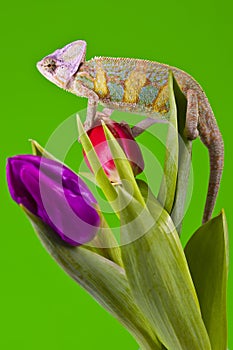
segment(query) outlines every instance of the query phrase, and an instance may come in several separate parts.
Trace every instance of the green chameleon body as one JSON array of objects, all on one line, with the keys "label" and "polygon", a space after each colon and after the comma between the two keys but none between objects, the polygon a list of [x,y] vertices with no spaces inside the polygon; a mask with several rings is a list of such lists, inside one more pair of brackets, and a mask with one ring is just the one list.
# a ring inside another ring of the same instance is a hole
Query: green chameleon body
[{"label": "green chameleon body", "polygon": [[208,148],[210,159],[210,177],[207,197],[203,220],[205,222],[210,219],[213,210],[217,195],[222,173],[224,157],[223,141],[212,110],[207,98],[201,87],[190,75],[179,69],[163,64],[146,60],[122,58],[97,57],[85,62],[86,43],[82,41],[76,41],[46,57],[38,64],[38,68],[46,77],[57,85],[77,95],[88,98],[88,106],[86,127],[90,128],[93,124],[97,111],[98,102],[111,110],[117,110],[141,114],[156,119],[169,119],[169,111],[168,80],[169,70],[172,72],[181,90],[187,98],[187,110],[185,131],[188,138],[194,140],[199,134],[202,141]]},{"label": "green chameleon body", "polygon": [[160,118],[166,115],[169,110],[168,87],[168,68],[149,61],[131,59],[111,58],[100,57],[88,61],[81,65],[80,69],[75,76],[74,82],[71,90],[75,89],[75,84],[81,83],[89,89],[97,94],[101,104],[108,108],[133,112],[140,114],[156,115]]}]

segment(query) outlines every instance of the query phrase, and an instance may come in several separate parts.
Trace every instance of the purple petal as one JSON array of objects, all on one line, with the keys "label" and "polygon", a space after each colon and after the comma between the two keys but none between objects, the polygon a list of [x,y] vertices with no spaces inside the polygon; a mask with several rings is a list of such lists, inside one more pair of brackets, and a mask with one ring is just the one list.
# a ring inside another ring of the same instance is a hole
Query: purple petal
[{"label": "purple petal", "polygon": [[49,225],[68,243],[73,245],[77,245],[85,243],[93,239],[98,230],[100,219],[98,214],[92,204],[97,202],[86,185],[78,176],[69,169],[56,161],[36,156],[26,155],[22,155],[9,158],[7,166],[7,180],[11,196],[18,204],[22,204],[34,214],[41,218],[45,223]]}]

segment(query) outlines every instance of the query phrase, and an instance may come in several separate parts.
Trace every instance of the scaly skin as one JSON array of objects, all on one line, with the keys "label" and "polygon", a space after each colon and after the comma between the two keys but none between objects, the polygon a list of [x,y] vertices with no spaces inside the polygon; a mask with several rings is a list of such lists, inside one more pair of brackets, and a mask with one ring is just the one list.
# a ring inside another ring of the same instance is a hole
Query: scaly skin
[{"label": "scaly skin", "polygon": [[89,61],[85,61],[86,42],[82,41],[76,41],[46,57],[37,65],[40,72],[57,85],[77,95],[88,98],[87,127],[93,127],[99,103],[111,110],[117,110],[145,115],[149,117],[148,125],[151,125],[151,118],[162,120],[169,119],[168,74],[171,70],[177,82],[187,99],[186,134],[188,138],[194,140],[199,134],[202,141],[208,149],[210,160],[210,175],[208,191],[203,220],[205,222],[210,219],[215,204],[222,173],[224,157],[223,141],[212,110],[205,93],[197,82],[189,75],[180,69],[163,64],[146,60],[121,58],[98,57]]},{"label": "scaly skin", "polygon": [[158,118],[165,117],[169,110],[168,87],[168,71],[167,67],[162,68],[157,64],[153,62],[141,60],[116,58],[99,57],[91,60],[84,63],[74,77],[74,81],[70,88],[71,93],[76,90],[76,85],[82,84],[96,93],[101,104],[108,108],[152,116],[153,113]]}]

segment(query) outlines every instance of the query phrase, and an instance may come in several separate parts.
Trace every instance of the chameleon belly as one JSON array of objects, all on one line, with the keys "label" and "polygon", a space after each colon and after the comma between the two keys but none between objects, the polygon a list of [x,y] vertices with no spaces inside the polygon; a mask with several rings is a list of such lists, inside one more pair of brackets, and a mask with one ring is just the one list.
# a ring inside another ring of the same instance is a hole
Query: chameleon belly
[{"label": "chameleon belly", "polygon": [[80,69],[77,75],[76,79],[93,91],[98,95],[102,104],[107,107],[126,111],[139,113],[158,114],[165,117],[169,110],[168,81],[168,70],[167,66],[162,67],[155,62],[140,60],[126,59],[110,58],[95,58],[85,63]]}]

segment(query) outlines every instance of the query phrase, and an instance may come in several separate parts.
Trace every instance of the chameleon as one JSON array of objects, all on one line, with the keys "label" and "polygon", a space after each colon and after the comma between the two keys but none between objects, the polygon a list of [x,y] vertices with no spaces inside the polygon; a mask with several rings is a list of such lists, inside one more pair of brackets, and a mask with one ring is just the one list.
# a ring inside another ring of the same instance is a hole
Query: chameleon
[{"label": "chameleon", "polygon": [[190,140],[195,140],[199,135],[201,140],[208,149],[210,162],[210,171],[208,189],[202,223],[207,222],[211,217],[215,205],[223,169],[224,155],[224,147],[222,137],[211,107],[205,93],[197,81],[189,74],[175,67],[152,61],[141,59],[125,58],[95,57],[90,60],[86,61],[86,42],[82,40],[77,40],[45,57],[37,63],[38,70],[49,80],[58,86],[78,96],[88,98],[87,116],[85,124],[86,131],[93,126],[98,113],[97,108],[99,103],[105,107],[102,113],[109,117],[113,110],[136,113],[147,117],[141,124],[133,128],[134,136],[138,135],[143,128],[150,125],[156,120],[168,120],[169,116],[168,76],[170,71],[187,100],[185,135]]}]

